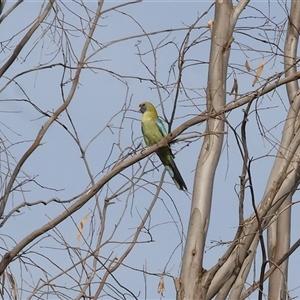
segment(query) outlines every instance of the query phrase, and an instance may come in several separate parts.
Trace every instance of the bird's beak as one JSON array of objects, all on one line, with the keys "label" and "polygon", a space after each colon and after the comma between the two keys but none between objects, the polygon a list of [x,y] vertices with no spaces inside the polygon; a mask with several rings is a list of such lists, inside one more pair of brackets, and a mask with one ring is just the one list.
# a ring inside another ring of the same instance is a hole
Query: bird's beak
[{"label": "bird's beak", "polygon": [[143,114],[146,110],[145,106],[141,106],[140,104],[139,109],[139,111]]}]

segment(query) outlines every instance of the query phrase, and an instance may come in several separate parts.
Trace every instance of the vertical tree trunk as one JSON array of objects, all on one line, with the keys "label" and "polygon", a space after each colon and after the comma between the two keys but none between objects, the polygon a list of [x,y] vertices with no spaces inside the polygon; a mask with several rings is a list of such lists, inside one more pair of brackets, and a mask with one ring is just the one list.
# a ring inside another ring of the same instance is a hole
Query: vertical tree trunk
[{"label": "vertical tree trunk", "polygon": [[[291,214],[290,207],[294,190],[292,190],[289,195],[279,208],[278,212],[278,218],[272,223],[268,229],[268,247],[269,259],[271,263],[275,263],[287,252],[290,247],[290,234]],[[287,76],[297,72],[296,65],[296,60],[300,26],[300,2],[296,0],[291,2],[290,17],[286,37],[284,53],[284,64],[286,75]],[[285,159],[284,155],[281,155],[290,144],[295,134],[298,130],[298,115],[300,108],[298,104],[300,100],[298,95],[296,96],[299,90],[298,81],[291,81],[286,86],[290,104],[290,109],[282,139],[281,145],[277,157],[277,164],[275,163],[274,167],[281,164],[281,161]],[[269,282],[269,290],[268,295],[269,299],[286,299],[287,295],[287,285],[286,287],[288,272],[288,259],[278,267],[270,277]],[[299,176],[298,173],[294,179],[296,186],[299,180]],[[271,175],[269,180],[270,184],[274,177]],[[276,177],[276,169],[275,169],[273,173]],[[297,162],[294,167],[297,168]]]},{"label": "vertical tree trunk", "polygon": [[[214,177],[220,155],[223,142],[223,135],[214,133],[224,131],[224,120],[222,116],[218,118],[212,118],[207,121],[206,132],[198,160],[196,170],[191,211],[186,243],[179,283],[177,287],[177,299],[206,299],[208,290],[210,283],[207,279],[208,277],[203,267],[203,259],[205,243],[209,224],[212,196]],[[226,104],[226,83],[228,62],[230,53],[230,48],[233,41],[233,32],[238,16],[249,1],[243,1],[234,8],[231,1],[216,1],[215,6],[215,17],[211,35],[211,40],[210,61],[206,94],[208,114],[212,114],[218,109]]]}]

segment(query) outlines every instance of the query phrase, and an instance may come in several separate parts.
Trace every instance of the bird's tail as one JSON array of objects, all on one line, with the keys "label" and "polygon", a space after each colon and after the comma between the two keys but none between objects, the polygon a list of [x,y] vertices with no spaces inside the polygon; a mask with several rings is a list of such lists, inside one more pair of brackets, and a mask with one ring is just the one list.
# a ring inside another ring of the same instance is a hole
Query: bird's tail
[{"label": "bird's tail", "polygon": [[165,165],[165,167],[169,174],[173,180],[175,184],[179,190],[187,190],[186,184],[185,183],[175,163],[173,159],[172,160],[171,164],[167,165]]}]

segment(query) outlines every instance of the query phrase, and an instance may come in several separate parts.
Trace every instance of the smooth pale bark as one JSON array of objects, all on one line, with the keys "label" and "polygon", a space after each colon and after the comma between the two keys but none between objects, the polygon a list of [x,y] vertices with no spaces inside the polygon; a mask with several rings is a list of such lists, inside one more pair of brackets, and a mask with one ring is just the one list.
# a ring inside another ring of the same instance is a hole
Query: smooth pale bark
[{"label": "smooth pale bark", "polygon": [[[270,263],[275,263],[290,249],[291,212],[290,207],[294,190],[291,190],[289,195],[280,207],[278,211],[279,215],[278,216],[268,229],[268,251]],[[300,25],[300,1],[294,0],[291,4],[290,16],[285,43],[284,55],[284,65],[287,76],[297,72],[296,65],[296,61],[299,35]],[[295,105],[295,101],[299,103],[300,99],[299,97],[294,97],[297,93],[299,89],[297,80],[286,84],[288,98],[291,105],[290,110],[291,119],[288,118],[283,135],[281,148],[285,148],[289,143],[295,133],[298,129],[298,120],[299,104]],[[269,278],[269,290],[268,295],[270,299],[286,299],[287,295],[287,291],[288,259],[282,265],[277,268]],[[299,181],[299,174],[295,172],[295,186]],[[280,165],[280,160],[284,160],[284,154],[281,158],[279,154],[278,162]],[[274,169],[274,177],[276,174],[276,169]],[[298,167],[296,162],[295,167]]]},{"label": "smooth pale bark", "polygon": [[[289,248],[290,218],[290,212],[288,208],[291,202],[291,197],[299,183],[298,157],[300,141],[299,123],[297,119],[300,108],[300,99],[293,98],[299,90],[296,80],[287,86],[291,106],[288,113],[277,155],[266,186],[265,192],[254,214],[239,225],[242,230],[238,231],[235,241],[212,269],[204,271],[203,264],[204,247],[209,223],[214,177],[219,158],[223,140],[223,136],[213,132],[222,132],[224,124],[222,117],[212,118],[207,121],[206,133],[198,160],[195,177],[191,215],[180,277],[177,283],[177,299],[211,299],[216,296],[217,300],[226,299],[229,294],[230,299],[238,299],[241,295],[250,271],[259,242],[263,246],[267,241],[259,240],[260,232],[270,227],[268,236],[269,256],[275,264]],[[241,1],[235,8],[230,1],[216,1],[216,10],[212,36],[207,92],[207,99],[208,115],[212,115],[217,110],[226,103],[226,80],[227,68],[233,31],[237,19],[242,9],[247,5],[248,1]],[[289,57],[285,59],[286,76],[292,76],[297,71],[294,65],[298,41],[300,5],[295,0],[292,4],[295,21],[290,27],[288,32],[285,53],[289,53]],[[285,295],[287,267],[287,263],[281,263],[280,268],[283,273],[275,272],[271,274],[269,292],[269,299],[276,299]],[[279,240],[283,242],[278,248]],[[258,271],[266,272],[267,268]],[[257,290],[257,285],[253,288]]]},{"label": "smooth pale bark", "polygon": [[249,254],[245,260],[241,269],[237,277],[237,278],[232,287],[230,293],[228,300],[233,300],[240,299],[240,297],[245,286],[244,283],[246,282],[250,269],[252,265],[252,262],[256,254],[256,251],[259,240],[258,235],[256,235],[256,237],[253,241],[249,250]]},{"label": "smooth pale bark", "polygon": [[[224,120],[222,115],[216,118],[211,118],[207,121],[206,132],[198,160],[195,174],[193,195],[190,220],[188,229],[187,238],[177,292],[177,299],[206,299],[208,290],[210,283],[203,269],[203,260],[206,237],[209,224],[214,177],[221,151],[223,142],[223,134],[215,134],[215,132],[223,132],[224,128]],[[242,1],[234,8],[231,1],[216,1],[215,6],[215,16],[211,39],[210,62],[208,75],[207,94],[207,102],[208,114],[212,114],[221,107],[226,104],[226,86],[227,70],[231,44],[233,41],[233,31],[239,15],[249,1]]]},{"label": "smooth pale bark", "polygon": [[[291,105],[286,120],[280,145],[278,145],[278,151],[266,188],[264,196],[261,203],[257,209],[260,220],[263,220],[262,225],[263,230],[270,224],[268,231],[268,249],[269,259],[275,264],[289,248],[290,222],[290,211],[288,208],[291,201],[291,197],[299,183],[298,157],[300,140],[298,115],[300,108],[300,100],[299,96],[293,98],[298,92],[298,86],[297,81],[293,81],[287,84],[287,89]],[[247,278],[249,270],[246,266],[249,266],[247,252],[251,244],[257,244],[258,233],[252,234],[258,230],[258,225],[254,215],[244,222],[244,238],[240,239],[240,244],[237,251],[233,251],[228,260],[233,262],[236,255],[236,261],[244,261],[241,271],[244,269],[243,277],[238,278],[233,286],[242,286]],[[290,76],[297,71],[295,65],[296,49],[297,51],[300,14],[300,2],[294,1],[292,4],[292,10],[291,23],[287,35],[285,51],[285,60],[286,76]],[[284,299],[286,296],[287,261],[281,264],[280,268],[270,276],[269,288],[268,295],[270,299]],[[239,292],[236,288],[230,296],[231,299],[238,298]],[[219,272],[227,266],[224,264]]]}]

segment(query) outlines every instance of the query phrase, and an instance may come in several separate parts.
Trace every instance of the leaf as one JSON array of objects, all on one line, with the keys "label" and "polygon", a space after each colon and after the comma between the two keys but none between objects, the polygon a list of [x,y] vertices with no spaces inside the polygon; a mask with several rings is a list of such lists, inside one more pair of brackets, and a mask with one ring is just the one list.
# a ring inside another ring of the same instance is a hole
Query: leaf
[{"label": "leaf", "polygon": [[256,73],[255,77],[253,81],[252,87],[256,84],[258,80],[261,76],[264,66],[264,60],[261,60],[261,61],[256,71]]},{"label": "leaf", "polygon": [[251,68],[248,61],[246,59],[245,66],[248,72],[252,71],[251,70]]},{"label": "leaf", "polygon": [[230,95],[234,94],[235,96],[235,98],[237,98],[238,88],[238,82],[236,78],[234,78],[234,81],[232,89],[230,93]]},{"label": "leaf", "polygon": [[163,294],[165,290],[165,287],[163,275],[160,279],[158,286],[157,292],[163,297],[164,296]]},{"label": "leaf", "polygon": [[82,219],[78,227],[77,237],[77,241],[80,242],[81,240],[82,232],[86,222],[88,218],[90,213],[88,214],[82,218]]},{"label": "leaf", "polygon": [[7,277],[8,277],[12,292],[13,295],[13,299],[16,300],[17,300],[18,297],[17,292],[17,286],[13,275],[8,273],[9,272],[5,272],[7,273]]},{"label": "leaf", "polygon": [[213,20],[208,20],[207,24],[211,32],[212,32],[213,28],[214,22]]}]

